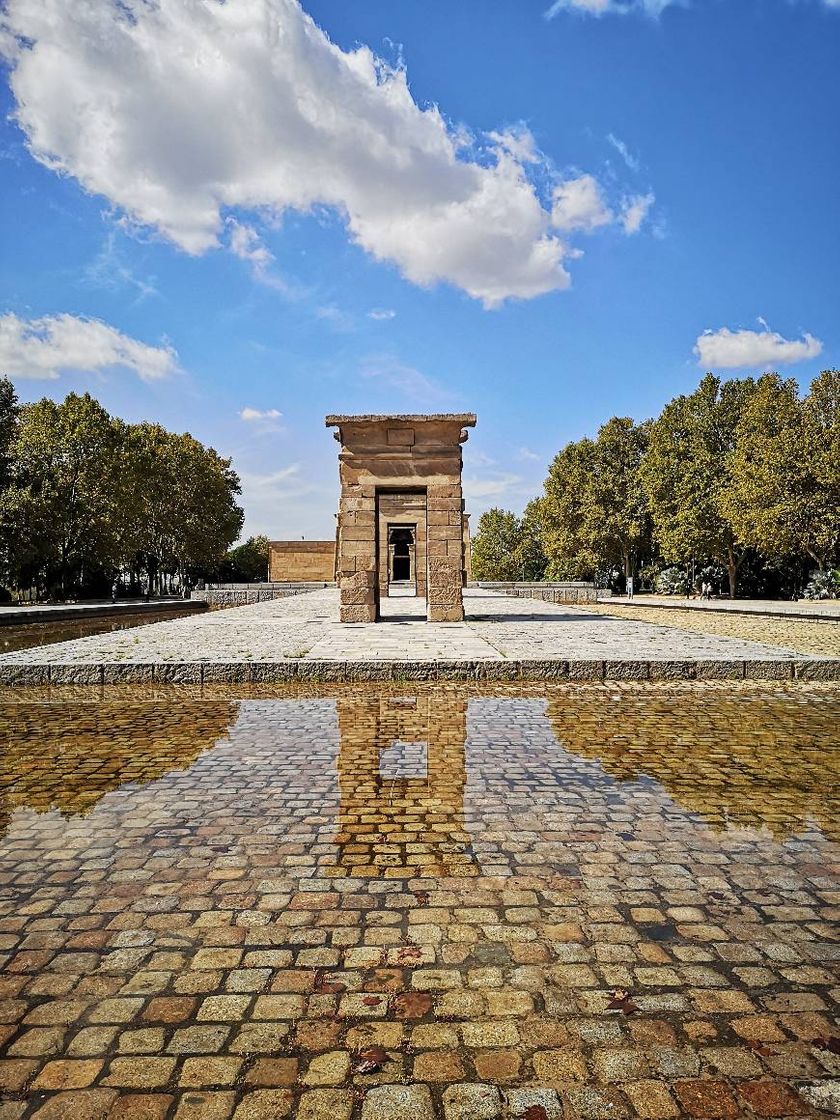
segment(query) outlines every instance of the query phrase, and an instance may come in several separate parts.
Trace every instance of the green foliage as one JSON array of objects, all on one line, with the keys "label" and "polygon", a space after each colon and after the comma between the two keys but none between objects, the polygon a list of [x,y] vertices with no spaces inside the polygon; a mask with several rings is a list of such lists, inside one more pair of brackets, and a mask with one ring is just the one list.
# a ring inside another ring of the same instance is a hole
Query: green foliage
[{"label": "green foliage", "polygon": [[826,570],[815,573],[805,588],[803,594],[806,599],[816,600],[834,599],[840,597],[840,572],[832,570]]},{"label": "green foliage", "polygon": [[220,574],[223,581],[236,582],[254,582],[266,580],[268,572],[269,552],[269,542],[266,536],[252,536],[242,544],[228,551],[220,568]]},{"label": "green foliage", "polygon": [[527,506],[519,523],[520,535],[514,554],[517,567],[522,574],[519,578],[528,581],[539,581],[544,578],[547,565],[547,560],[542,543],[544,522],[543,499],[533,499]]},{"label": "green foliage", "polygon": [[793,593],[801,585],[803,565],[809,561],[824,569],[840,557],[840,370],[827,370],[812,382],[809,394],[801,400],[796,383],[773,374],[725,381],[707,373],[693,393],[672,399],[656,420],[637,425],[627,418],[611,418],[595,436],[567,444],[552,461],[539,504],[538,532],[547,561],[546,579],[591,579],[617,569],[651,578],[669,564],[693,569],[697,577],[734,596],[739,579],[748,593]]},{"label": "green foliage", "polygon": [[649,444],[640,472],[650,509],[656,540],[664,559],[679,562],[694,557],[699,561],[713,560],[723,564],[728,572],[731,596],[735,594],[738,569],[744,559],[744,546],[727,515],[727,498],[733,482],[732,462],[740,419],[757,386],[752,379],[722,381],[708,373],[693,394],[672,400],[651,426]]},{"label": "green foliage", "polygon": [[654,581],[655,590],[660,594],[685,596],[689,590],[690,582],[685,572],[679,568],[672,566],[664,569],[657,574]]},{"label": "green foliage", "polygon": [[596,568],[618,564],[626,576],[633,575],[642,557],[650,551],[650,521],[639,474],[648,439],[649,424],[636,425],[631,419],[615,417],[601,427],[595,440],[585,439],[569,444],[556,456],[549,469],[543,502],[543,539],[550,577],[561,579],[592,579]]},{"label": "green foliage", "polygon": [[732,484],[721,505],[734,531],[743,542],[768,555],[793,555],[802,550],[822,569],[836,552],[840,538],[840,371],[827,371],[813,382],[810,395],[800,401],[794,380],[782,381],[775,373],[759,378],[756,390],[740,417],[736,446],[730,461]]},{"label": "green foliage", "polygon": [[[10,584],[66,597],[96,582],[108,584],[121,572],[145,576],[150,591],[160,591],[169,575],[184,580],[189,570],[208,571],[216,567],[241,529],[242,513],[234,498],[241,490],[231,463],[187,434],[175,435],[154,424],[128,425],[110,416],[92,396],[71,394],[61,403],[45,399],[17,410],[9,443],[7,476],[2,498],[5,577]],[[0,464],[4,426],[4,402],[11,401],[0,380]]]},{"label": "green foliage", "polygon": [[522,541],[521,523],[514,513],[497,508],[493,508],[485,512],[479,519],[477,532],[472,541],[471,558],[473,579],[481,581],[514,581],[523,579],[522,564],[516,553]]}]

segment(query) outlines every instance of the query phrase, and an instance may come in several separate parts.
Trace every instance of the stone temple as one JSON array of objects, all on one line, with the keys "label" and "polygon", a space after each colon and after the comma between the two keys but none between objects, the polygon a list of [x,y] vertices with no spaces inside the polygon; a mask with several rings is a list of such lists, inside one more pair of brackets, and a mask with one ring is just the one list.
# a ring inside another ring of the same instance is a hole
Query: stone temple
[{"label": "stone temple", "polygon": [[341,622],[372,622],[378,619],[380,601],[393,587],[426,599],[428,621],[460,621],[464,618],[462,590],[468,575],[469,539],[462,490],[462,447],[477,419],[473,413],[425,415],[328,415],[326,421],[340,444],[339,469],[341,488],[336,537],[335,572],[341,593]]}]

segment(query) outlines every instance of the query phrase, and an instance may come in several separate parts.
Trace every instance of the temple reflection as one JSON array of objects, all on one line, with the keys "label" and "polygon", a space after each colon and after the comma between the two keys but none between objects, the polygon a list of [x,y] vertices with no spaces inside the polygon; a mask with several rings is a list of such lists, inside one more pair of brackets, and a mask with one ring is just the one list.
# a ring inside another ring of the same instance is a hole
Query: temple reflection
[{"label": "temple reflection", "polygon": [[612,694],[584,689],[551,691],[546,710],[559,745],[573,754],[600,763],[609,775],[621,782],[635,781],[645,776],[661,784],[669,796],[685,810],[698,814],[715,827],[768,828],[777,839],[793,836],[816,824],[827,838],[838,838],[840,769],[837,703],[808,696],[807,720],[803,718],[802,701],[788,693],[713,690],[623,691]]},{"label": "temple reflection", "polygon": [[86,813],[107,793],[127,784],[146,784],[171,771],[188,769],[201,754],[227,735],[240,706],[234,701],[179,700],[171,705],[155,702],[66,702],[59,704],[9,704],[0,706],[0,834],[6,833],[13,811],[26,807],[40,813],[55,809],[65,815]]},{"label": "temple reflection", "polygon": [[333,873],[398,878],[437,876],[471,876],[479,874],[463,819],[466,778],[465,754],[467,699],[444,690],[431,690],[408,696],[377,694],[338,698],[337,707],[340,740],[338,766],[340,802],[335,840],[339,847],[338,866]]}]

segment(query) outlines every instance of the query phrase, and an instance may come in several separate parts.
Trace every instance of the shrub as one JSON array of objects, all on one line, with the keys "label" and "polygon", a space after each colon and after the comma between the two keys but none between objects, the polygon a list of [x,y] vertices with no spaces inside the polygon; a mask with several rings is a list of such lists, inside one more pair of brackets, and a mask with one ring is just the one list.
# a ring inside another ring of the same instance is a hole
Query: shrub
[{"label": "shrub", "polygon": [[837,571],[827,570],[813,573],[811,579],[805,588],[803,594],[805,598],[815,600],[833,599],[840,596],[840,578]]},{"label": "shrub", "polygon": [[656,591],[661,594],[672,595],[686,595],[689,587],[689,582],[685,572],[676,567],[669,567],[658,573],[655,583]]}]

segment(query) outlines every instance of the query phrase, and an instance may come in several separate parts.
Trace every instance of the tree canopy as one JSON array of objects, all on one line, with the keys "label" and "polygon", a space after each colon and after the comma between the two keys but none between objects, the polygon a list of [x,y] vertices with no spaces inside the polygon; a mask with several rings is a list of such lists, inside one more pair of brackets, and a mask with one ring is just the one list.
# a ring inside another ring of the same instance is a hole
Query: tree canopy
[{"label": "tree canopy", "polygon": [[[236,501],[241,484],[229,461],[187,434],[174,434],[153,423],[129,424],[111,416],[91,395],[70,394],[60,404],[47,398],[18,408],[6,379],[0,379],[0,466],[3,470],[2,504],[3,576],[9,585],[64,597],[108,584],[119,577],[144,582],[149,591],[158,592],[174,577],[182,584],[192,575],[214,573],[241,529],[243,514]],[[8,448],[4,456],[3,442],[6,431]]]},{"label": "tree canopy", "polygon": [[[823,571],[840,560],[840,371],[828,369],[812,382],[809,393],[801,398],[796,382],[772,373],[728,381],[707,373],[693,392],[670,400],[658,417],[638,424],[628,417],[611,417],[594,436],[567,443],[551,462],[542,495],[531,502],[520,520],[514,512],[495,509],[482,516],[472,555],[476,578],[502,580],[542,577],[522,574],[541,568],[548,579],[593,579],[600,571],[620,569],[626,578],[641,571],[650,577],[670,564],[682,568],[689,583],[696,574],[724,569],[730,595],[736,595],[740,576],[749,586],[757,570],[790,571],[789,585],[796,586],[805,560]],[[536,562],[522,565],[526,547]]]}]

